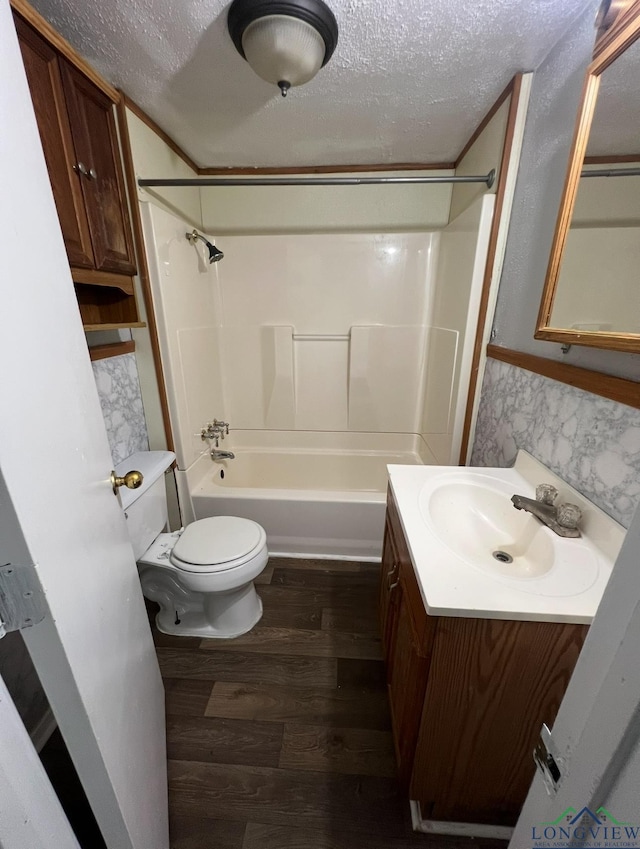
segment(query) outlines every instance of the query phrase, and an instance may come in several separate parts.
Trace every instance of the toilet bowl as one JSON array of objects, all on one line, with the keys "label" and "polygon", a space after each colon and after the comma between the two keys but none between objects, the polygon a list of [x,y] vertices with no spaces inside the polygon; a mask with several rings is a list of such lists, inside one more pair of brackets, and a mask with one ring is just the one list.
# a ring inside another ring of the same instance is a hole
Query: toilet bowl
[{"label": "toilet bowl", "polygon": [[160,605],[156,620],[157,628],[165,634],[228,639],[247,633],[262,617],[262,604],[253,582],[264,569],[268,561],[266,533],[260,525],[251,520],[230,516],[220,516],[197,520],[179,531],[171,533],[162,532],[167,522],[167,506],[163,475],[175,458],[171,452],[137,452],[116,467],[116,474],[121,475],[133,468],[143,473],[143,483],[139,490],[128,490],[120,494],[138,567],[144,596]]}]

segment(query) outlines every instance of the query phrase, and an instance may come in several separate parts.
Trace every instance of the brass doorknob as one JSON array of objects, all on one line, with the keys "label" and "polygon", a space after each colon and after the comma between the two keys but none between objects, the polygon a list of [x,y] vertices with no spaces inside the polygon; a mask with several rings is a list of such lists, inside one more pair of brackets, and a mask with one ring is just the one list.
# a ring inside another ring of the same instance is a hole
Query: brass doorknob
[{"label": "brass doorknob", "polygon": [[110,478],[114,494],[116,494],[118,488],[124,485],[125,486],[130,489],[137,489],[143,484],[143,476],[141,472],[134,470],[128,472],[122,477],[116,475],[115,471],[112,471]]}]

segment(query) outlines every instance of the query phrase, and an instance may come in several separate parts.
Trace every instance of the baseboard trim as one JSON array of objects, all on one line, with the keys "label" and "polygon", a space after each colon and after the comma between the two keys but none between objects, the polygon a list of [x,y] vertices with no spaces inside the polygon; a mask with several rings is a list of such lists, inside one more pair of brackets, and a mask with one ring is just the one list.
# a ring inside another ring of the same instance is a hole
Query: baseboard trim
[{"label": "baseboard trim", "polygon": [[411,799],[410,806],[413,830],[421,833],[494,839],[510,840],[513,834],[514,829],[506,826],[429,820],[422,819],[419,802]]},{"label": "baseboard trim", "polygon": [[361,562],[378,564],[382,561],[380,556],[365,556],[319,553],[315,552],[309,553],[284,551],[282,552],[269,550],[269,557],[295,559],[306,559],[315,560]]}]

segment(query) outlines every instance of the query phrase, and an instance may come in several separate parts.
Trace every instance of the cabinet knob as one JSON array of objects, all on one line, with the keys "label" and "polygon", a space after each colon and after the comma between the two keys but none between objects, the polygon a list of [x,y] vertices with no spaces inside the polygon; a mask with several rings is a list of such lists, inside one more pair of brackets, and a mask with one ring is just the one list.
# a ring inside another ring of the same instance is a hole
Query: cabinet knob
[{"label": "cabinet knob", "polygon": [[73,170],[77,173],[81,175],[85,176],[89,175],[86,167],[80,160],[76,165],[73,166]]},{"label": "cabinet knob", "polygon": [[97,180],[97,176],[98,176],[96,171],[92,166],[88,171],[87,175],[90,179]]}]

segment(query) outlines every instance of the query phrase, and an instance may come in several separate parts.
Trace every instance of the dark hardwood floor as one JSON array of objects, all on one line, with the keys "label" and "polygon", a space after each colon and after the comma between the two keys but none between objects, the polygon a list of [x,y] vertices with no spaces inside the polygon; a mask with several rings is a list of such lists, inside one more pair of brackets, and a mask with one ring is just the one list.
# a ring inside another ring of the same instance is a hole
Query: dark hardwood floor
[{"label": "dark hardwood floor", "polygon": [[264,606],[264,617],[252,632],[231,642],[170,637],[153,630],[166,690],[170,808],[172,849],[448,849],[505,848],[505,842],[419,835],[412,832],[408,804],[397,783],[377,619],[378,566],[362,563],[273,559],[257,583]]}]

